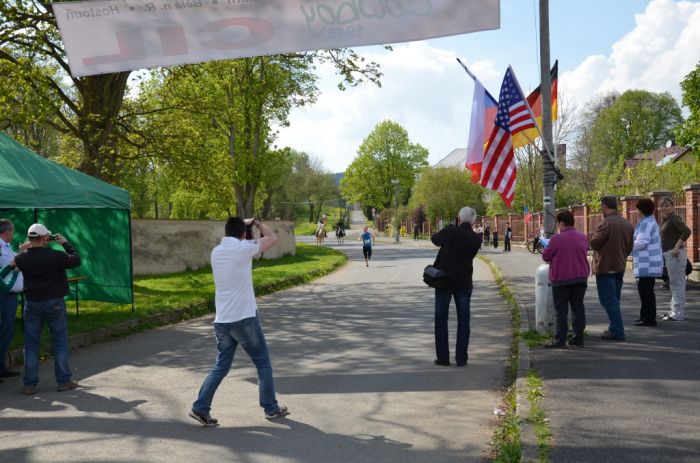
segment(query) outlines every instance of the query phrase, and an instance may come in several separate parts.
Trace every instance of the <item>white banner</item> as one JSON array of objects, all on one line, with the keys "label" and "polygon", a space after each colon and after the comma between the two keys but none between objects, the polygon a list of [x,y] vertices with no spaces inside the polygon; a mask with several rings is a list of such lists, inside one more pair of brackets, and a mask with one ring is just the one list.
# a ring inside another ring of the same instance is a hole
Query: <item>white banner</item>
[{"label": "white banner", "polygon": [[72,75],[81,76],[163,66],[244,57],[378,44],[387,44],[432,38],[498,28],[500,24],[500,0],[148,0],[99,0],[93,1],[51,3],[64,41]]}]

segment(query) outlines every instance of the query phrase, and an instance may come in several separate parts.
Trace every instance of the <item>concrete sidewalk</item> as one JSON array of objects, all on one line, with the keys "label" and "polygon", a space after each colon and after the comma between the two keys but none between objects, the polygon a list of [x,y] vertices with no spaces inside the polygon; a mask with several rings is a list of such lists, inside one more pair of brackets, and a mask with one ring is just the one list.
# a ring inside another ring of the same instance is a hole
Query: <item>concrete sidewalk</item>
[{"label": "concrete sidewalk", "polygon": [[[259,307],[271,354],[279,400],[290,407],[290,418],[268,423],[259,407],[255,371],[244,352],[238,352],[232,370],[215,397],[212,413],[222,424],[217,428],[202,428],[186,415],[215,356],[211,316],[141,333],[81,351],[71,356],[71,366],[84,388],[64,393],[55,392],[52,361],[45,362],[40,369],[39,395],[28,397],[20,395],[21,380],[11,379],[0,385],[0,462],[151,462],[218,461],[251,463],[368,462],[482,462],[488,457],[494,422],[493,408],[500,404],[505,362],[510,350],[509,319],[487,267],[479,262],[475,274],[477,289],[472,300],[472,330],[469,365],[462,369],[433,366],[433,292],[421,282],[422,268],[434,258],[436,250],[377,244],[369,269],[365,268],[359,243],[340,246],[350,257],[350,262],[340,270],[313,283],[260,298]],[[450,326],[454,333],[454,314]]]},{"label": "concrete sidewalk", "polygon": [[[622,310],[627,342],[610,342],[601,340],[600,335],[609,325],[604,310],[598,302],[594,277],[590,278],[585,300],[587,321],[585,349],[550,350],[539,347],[532,350],[532,365],[543,377],[546,389],[544,405],[553,433],[552,462],[636,462],[671,463],[700,461],[700,403],[698,397],[700,374],[700,318],[697,311],[700,306],[700,288],[689,285],[687,295],[686,322],[660,322],[657,328],[632,326],[639,313],[639,298],[631,270],[626,273],[622,296]],[[489,250],[485,252],[500,268],[534,321],[534,274],[538,266],[542,264],[541,257],[514,246],[511,253]],[[657,285],[656,294],[659,317],[668,310],[670,293]]]}]

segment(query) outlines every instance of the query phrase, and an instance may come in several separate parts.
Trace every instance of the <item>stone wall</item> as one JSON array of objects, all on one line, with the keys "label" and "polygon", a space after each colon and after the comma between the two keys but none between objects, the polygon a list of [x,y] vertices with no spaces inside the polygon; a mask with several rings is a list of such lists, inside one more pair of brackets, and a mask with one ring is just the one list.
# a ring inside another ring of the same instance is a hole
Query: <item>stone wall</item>
[{"label": "stone wall", "polygon": [[[135,275],[172,273],[201,268],[208,265],[212,248],[219,243],[224,234],[224,221],[166,220],[132,219],[132,246],[134,273]],[[264,222],[277,234],[279,241],[261,257],[268,259],[295,254],[295,240],[293,223],[285,221]]]}]

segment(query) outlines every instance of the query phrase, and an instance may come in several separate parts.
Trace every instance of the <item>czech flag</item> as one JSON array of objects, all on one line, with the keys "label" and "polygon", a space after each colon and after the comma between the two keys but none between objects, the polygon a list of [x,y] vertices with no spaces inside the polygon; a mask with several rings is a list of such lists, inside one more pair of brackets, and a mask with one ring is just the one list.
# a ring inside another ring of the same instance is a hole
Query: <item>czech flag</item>
[{"label": "czech flag", "polygon": [[482,164],[484,157],[484,147],[488,141],[491,129],[494,125],[494,121],[498,110],[498,103],[484,87],[476,77],[472,76],[475,82],[467,149],[466,166],[472,173],[472,182],[477,183],[480,181]]}]

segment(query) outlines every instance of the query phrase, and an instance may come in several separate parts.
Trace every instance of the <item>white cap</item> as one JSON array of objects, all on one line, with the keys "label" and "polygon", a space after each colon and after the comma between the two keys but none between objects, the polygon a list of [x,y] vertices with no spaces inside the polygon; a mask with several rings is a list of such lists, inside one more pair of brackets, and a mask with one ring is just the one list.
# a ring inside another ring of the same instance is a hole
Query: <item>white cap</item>
[{"label": "white cap", "polygon": [[51,233],[43,224],[35,223],[28,228],[27,236],[31,238],[43,236],[50,235]]}]

